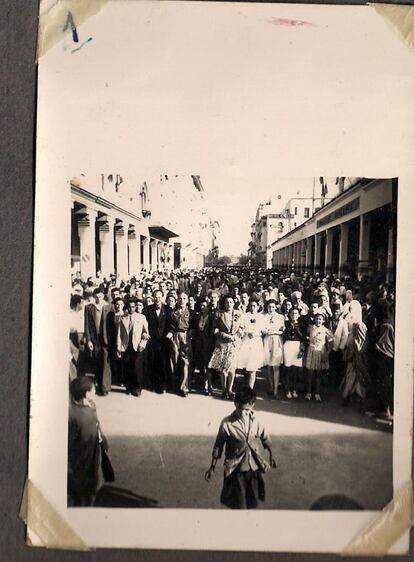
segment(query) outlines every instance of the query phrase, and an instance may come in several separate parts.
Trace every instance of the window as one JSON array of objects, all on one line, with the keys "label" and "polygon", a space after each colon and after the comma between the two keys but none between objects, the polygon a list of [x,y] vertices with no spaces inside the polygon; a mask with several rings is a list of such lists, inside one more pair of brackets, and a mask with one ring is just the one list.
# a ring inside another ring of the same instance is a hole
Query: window
[{"label": "window", "polygon": [[304,218],[309,218],[310,214],[310,209],[307,207],[305,207],[304,210]]},{"label": "window", "polygon": [[296,208],[295,206],[294,211],[295,217],[297,214],[297,206]]},{"label": "window", "polygon": [[295,229],[297,225],[297,224],[295,221],[294,226]]}]

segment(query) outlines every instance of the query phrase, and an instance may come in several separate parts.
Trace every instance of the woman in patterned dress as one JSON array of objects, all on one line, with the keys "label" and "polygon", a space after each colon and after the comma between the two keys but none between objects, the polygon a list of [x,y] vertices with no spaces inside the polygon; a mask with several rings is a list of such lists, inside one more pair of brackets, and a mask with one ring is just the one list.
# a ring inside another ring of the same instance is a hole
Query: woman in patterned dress
[{"label": "woman in patterned dress", "polygon": [[215,348],[208,366],[209,369],[214,369],[219,371],[222,385],[222,399],[234,399],[233,386],[241,341],[244,331],[244,321],[242,312],[234,309],[234,300],[232,296],[226,295],[224,299],[224,311],[217,313],[213,326],[213,330],[216,337]]}]

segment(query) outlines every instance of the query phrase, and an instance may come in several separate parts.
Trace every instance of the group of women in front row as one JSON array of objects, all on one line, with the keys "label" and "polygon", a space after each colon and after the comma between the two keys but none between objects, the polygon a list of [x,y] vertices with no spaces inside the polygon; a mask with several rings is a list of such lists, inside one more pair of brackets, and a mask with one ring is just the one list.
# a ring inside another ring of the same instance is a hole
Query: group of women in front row
[{"label": "group of women in front row", "polygon": [[[325,325],[325,315],[322,309],[313,315],[312,322],[308,324],[298,308],[292,307],[285,316],[277,311],[277,302],[271,299],[266,302],[263,313],[259,311],[259,304],[255,299],[250,300],[248,310],[244,313],[234,308],[234,299],[230,296],[226,296],[224,302],[224,311],[217,314],[215,326],[216,344],[208,368],[220,371],[222,386],[223,398],[232,398],[236,368],[242,370],[250,388],[254,387],[257,371],[263,367],[267,368],[269,394],[277,399],[279,382],[280,366],[284,366],[286,398],[290,399],[298,397],[297,387],[298,377],[302,369],[306,369],[306,399],[311,401],[313,393],[316,401],[321,401],[320,389],[322,376],[329,368],[329,352],[339,345],[338,333],[342,332],[340,339],[342,348],[349,334],[349,322],[342,321],[336,328],[336,337]],[[357,301],[353,301],[355,309],[361,304]]]}]

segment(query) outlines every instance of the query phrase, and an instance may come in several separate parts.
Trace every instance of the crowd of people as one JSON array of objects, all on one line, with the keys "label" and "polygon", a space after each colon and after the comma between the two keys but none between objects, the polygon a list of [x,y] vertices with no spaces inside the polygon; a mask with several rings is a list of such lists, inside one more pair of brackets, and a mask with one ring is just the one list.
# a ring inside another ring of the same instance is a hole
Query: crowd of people
[{"label": "crowd of people", "polygon": [[86,279],[74,274],[72,281],[70,343],[70,380],[86,375],[94,375],[97,394],[107,396],[114,384],[132,396],[139,397],[143,389],[158,393],[173,392],[183,397],[194,391],[211,396],[218,390],[222,398],[234,400],[236,373],[242,374],[244,384],[254,390],[259,371],[266,375],[268,398],[294,400],[303,394],[305,400],[322,402],[325,389],[334,388],[342,393],[343,404],[358,400],[362,410],[393,419],[394,340],[394,288],[378,280],[331,276],[241,267],[207,268],[200,271],[142,272],[128,280],[121,280],[114,275],[107,278]]}]

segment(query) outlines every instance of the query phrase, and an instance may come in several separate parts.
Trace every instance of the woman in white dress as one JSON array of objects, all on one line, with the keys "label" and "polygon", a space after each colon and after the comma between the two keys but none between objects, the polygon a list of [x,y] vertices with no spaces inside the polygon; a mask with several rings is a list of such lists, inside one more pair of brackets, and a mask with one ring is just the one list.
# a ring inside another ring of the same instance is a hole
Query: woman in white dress
[{"label": "woman in white dress", "polygon": [[266,304],[264,319],[263,339],[264,353],[264,364],[267,368],[267,373],[269,388],[269,395],[277,398],[279,379],[280,373],[279,368],[283,358],[283,344],[282,335],[284,330],[285,322],[284,315],[277,313],[277,302],[271,298]]},{"label": "woman in white dress", "polygon": [[242,341],[239,355],[238,368],[244,370],[248,386],[253,390],[256,378],[256,373],[263,365],[263,346],[262,333],[264,326],[264,315],[259,312],[259,305],[258,301],[254,299],[250,299],[248,310],[244,316],[244,335]]}]

